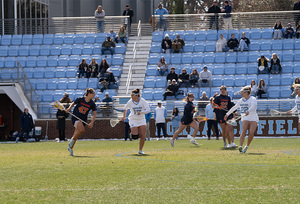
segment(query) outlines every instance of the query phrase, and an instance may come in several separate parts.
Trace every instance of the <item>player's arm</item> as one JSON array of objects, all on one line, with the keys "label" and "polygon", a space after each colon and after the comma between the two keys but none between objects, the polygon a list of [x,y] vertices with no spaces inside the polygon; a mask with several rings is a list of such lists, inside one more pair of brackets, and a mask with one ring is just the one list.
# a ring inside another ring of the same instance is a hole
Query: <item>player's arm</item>
[{"label": "player's arm", "polygon": [[297,110],[297,104],[289,111],[287,111],[287,114],[295,113]]},{"label": "player's arm", "polygon": [[238,107],[240,107],[241,100],[239,100],[236,105],[231,108],[226,114],[224,118],[224,120],[227,120],[228,116],[231,114],[236,110],[237,110]]},{"label": "player's arm", "polygon": [[150,110],[151,112],[150,107],[149,105],[146,101],[144,105],[144,110],[143,110],[139,113],[144,114],[146,114],[150,112]]},{"label": "player's arm", "polygon": [[123,112],[123,116],[121,120],[122,121],[124,121],[126,119],[127,109],[124,109]]},{"label": "player's arm", "polygon": [[97,113],[96,109],[94,112],[93,110],[93,115],[92,120],[89,124],[88,127],[91,128],[93,127],[96,117]]},{"label": "player's arm", "polygon": [[69,113],[72,108],[75,104],[75,102],[72,102],[70,106],[68,106],[70,107],[66,109],[65,112]]},{"label": "player's arm", "polygon": [[256,100],[252,100],[254,101],[251,101],[249,109],[247,110],[245,114],[248,115],[249,115],[250,112],[254,111],[257,105],[257,101]]}]

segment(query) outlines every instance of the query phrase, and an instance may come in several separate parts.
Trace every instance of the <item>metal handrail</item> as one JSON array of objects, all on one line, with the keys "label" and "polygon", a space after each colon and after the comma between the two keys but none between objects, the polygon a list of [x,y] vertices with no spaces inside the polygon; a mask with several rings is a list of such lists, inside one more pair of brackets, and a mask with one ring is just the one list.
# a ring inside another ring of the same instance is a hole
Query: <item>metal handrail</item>
[{"label": "metal handrail", "polygon": [[139,20],[137,29],[138,33],[137,31],[137,36],[140,37],[141,35],[141,20]]}]

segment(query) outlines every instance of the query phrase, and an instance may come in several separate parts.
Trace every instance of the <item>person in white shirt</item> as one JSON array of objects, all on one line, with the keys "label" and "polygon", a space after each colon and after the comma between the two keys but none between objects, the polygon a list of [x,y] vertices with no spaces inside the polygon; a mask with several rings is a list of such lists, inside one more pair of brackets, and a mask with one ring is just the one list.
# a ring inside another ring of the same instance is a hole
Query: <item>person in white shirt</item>
[{"label": "person in white shirt", "polygon": [[163,105],[162,107],[162,102],[158,101],[158,105],[154,111],[154,118],[156,122],[157,134],[158,137],[157,140],[160,140],[160,136],[161,130],[163,131],[164,139],[166,140],[167,135],[166,130],[165,124],[167,115],[167,110]]},{"label": "person in white shirt", "polygon": [[212,85],[212,75],[210,71],[208,70],[207,66],[204,66],[203,69],[204,70],[200,72],[199,79],[199,83],[198,81],[199,87],[203,86],[203,84],[208,84],[210,88]]},{"label": "person in white shirt", "polygon": [[298,114],[298,131],[300,134],[300,84],[294,84],[294,91],[295,91],[297,95],[296,94],[295,100],[296,106],[295,104],[294,108],[289,111],[287,111],[287,114],[289,114],[297,112]]},{"label": "person in white shirt", "polygon": [[[226,114],[223,120],[227,120],[227,117],[237,109],[240,108],[242,125],[242,132],[240,136],[240,140],[239,151],[245,154],[249,146],[253,139],[259,120],[256,110],[257,110],[257,102],[255,97],[251,96],[251,87],[247,86],[243,88],[242,88],[241,92],[242,98],[236,104],[236,105],[231,108]],[[248,130],[250,131],[249,132],[247,144],[243,149],[242,146],[244,142],[247,131]]]},{"label": "person in white shirt", "polygon": [[254,79],[253,81],[252,79],[251,83],[250,88],[251,86],[251,94],[252,96],[256,96],[256,93],[258,88]]},{"label": "person in white shirt", "polygon": [[134,89],[131,94],[131,98],[124,107],[123,110],[123,118],[120,120],[124,121],[126,118],[126,114],[128,109],[130,109],[129,122],[130,127],[133,140],[134,139],[138,139],[136,138],[140,137],[139,150],[138,154],[142,154],[141,155],[145,154],[142,150],[145,142],[146,128],[146,123],[145,114],[149,113],[150,111],[150,107],[146,100],[141,97],[140,90],[138,89]]},{"label": "person in white shirt", "polygon": [[227,44],[227,40],[224,38],[223,34],[220,34],[220,38],[216,43],[216,52],[220,52],[225,51],[225,48]]}]

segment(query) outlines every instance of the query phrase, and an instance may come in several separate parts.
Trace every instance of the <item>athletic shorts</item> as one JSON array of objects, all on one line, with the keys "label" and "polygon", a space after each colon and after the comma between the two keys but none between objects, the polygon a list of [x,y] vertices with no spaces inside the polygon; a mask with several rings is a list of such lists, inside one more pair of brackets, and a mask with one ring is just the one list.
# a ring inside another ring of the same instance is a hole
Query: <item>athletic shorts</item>
[{"label": "athletic shorts", "polygon": [[195,119],[189,119],[182,117],[181,122],[182,125],[187,125],[191,124],[194,120]]},{"label": "athletic shorts", "polygon": [[142,120],[139,120],[129,119],[129,122],[130,128],[135,127],[139,127],[145,125],[146,127],[146,119]]},{"label": "athletic shorts", "polygon": [[[217,122],[220,123],[224,123],[227,121],[224,120],[225,114],[224,117],[217,117]],[[229,120],[233,118],[233,115],[232,114],[228,116],[227,120]]]},{"label": "athletic shorts", "polygon": [[[77,127],[77,122],[79,122],[79,120],[77,118],[73,117],[72,118],[72,123],[75,128]],[[83,123],[81,123],[85,126],[87,124]]]}]

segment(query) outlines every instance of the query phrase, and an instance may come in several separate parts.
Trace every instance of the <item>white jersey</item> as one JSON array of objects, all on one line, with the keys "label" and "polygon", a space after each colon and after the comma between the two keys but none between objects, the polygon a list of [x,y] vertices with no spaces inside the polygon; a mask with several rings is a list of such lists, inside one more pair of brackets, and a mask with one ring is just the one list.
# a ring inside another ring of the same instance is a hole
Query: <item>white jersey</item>
[{"label": "white jersey", "polygon": [[[130,109],[129,122],[134,120],[137,121],[144,121],[145,119],[145,114],[149,113],[150,111],[150,107],[146,100],[140,97],[139,101],[138,102],[134,102],[131,98],[124,107],[124,110]],[[137,115],[137,114],[138,110],[139,111],[143,114]],[[146,124],[146,122],[145,121],[145,126]]]},{"label": "white jersey", "polygon": [[297,95],[296,94],[295,101],[296,105],[294,107],[291,111],[293,112],[291,113],[293,113],[297,112],[298,114],[298,118],[299,118],[298,122],[300,122],[300,97]]},{"label": "white jersey", "polygon": [[[238,108],[240,108],[241,116],[241,121],[247,120],[248,121],[254,121],[259,122],[259,119],[256,111],[257,109],[257,101],[255,97],[251,96],[246,100],[245,98],[241,98],[236,104],[236,105],[229,110],[226,115],[228,116],[232,113]],[[249,113],[247,116],[245,115],[246,111],[249,111]]]}]

